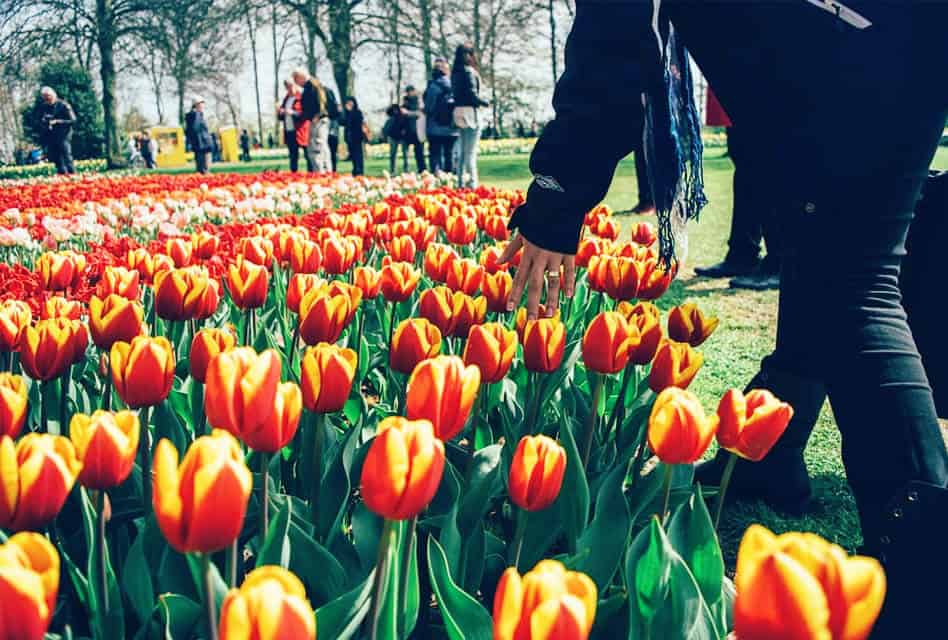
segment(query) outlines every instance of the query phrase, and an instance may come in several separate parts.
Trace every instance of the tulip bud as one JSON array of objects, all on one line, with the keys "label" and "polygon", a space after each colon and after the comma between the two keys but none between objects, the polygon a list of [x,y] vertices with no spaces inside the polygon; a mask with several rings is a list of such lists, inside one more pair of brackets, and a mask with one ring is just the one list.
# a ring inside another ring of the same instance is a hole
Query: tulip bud
[{"label": "tulip bud", "polygon": [[577,267],[587,268],[592,258],[608,252],[609,242],[600,238],[592,237],[582,239],[578,246],[575,261]]},{"label": "tulip bud", "polygon": [[138,408],[157,405],[167,398],[174,382],[175,364],[174,352],[169,341],[162,336],[156,337],[137,336],[130,342],[117,342],[113,344],[110,354],[110,361],[113,384],[120,397],[129,407]]},{"label": "tulip bud", "polygon": [[348,296],[342,293],[332,294],[325,286],[312,290],[306,294],[300,303],[299,325],[300,335],[307,345],[315,345],[321,342],[332,343],[338,341],[343,331],[348,324],[351,317],[352,301]]},{"label": "tulip bud", "polygon": [[289,252],[289,261],[291,270],[295,273],[304,273],[315,274],[320,270],[322,262],[322,252],[318,243],[308,241],[297,242],[293,244]]},{"label": "tulip bud", "polygon": [[394,261],[411,263],[415,261],[416,247],[414,240],[408,236],[396,236],[388,242],[387,247],[389,254]]},{"label": "tulip bud", "polygon": [[759,389],[750,390],[746,395],[736,389],[730,389],[721,399],[717,412],[720,422],[717,438],[721,447],[733,452],[742,457],[757,462],[765,457],[786,429],[793,414],[793,409],[789,404],[779,401],[770,391]]},{"label": "tulip bud", "polygon": [[0,467],[3,471],[3,481],[0,485],[0,528],[16,531],[41,529],[56,517],[64,504],[82,466],[76,455],[75,448],[68,438],[34,432],[23,436],[16,444],[7,436],[0,436]]},{"label": "tulip bud", "polygon": [[688,343],[694,347],[701,345],[714,331],[720,322],[717,318],[705,316],[695,303],[686,303],[670,309],[668,319],[668,335],[671,340]]},{"label": "tulip bud", "polygon": [[498,215],[492,215],[485,220],[484,229],[488,236],[497,241],[504,241],[509,239],[510,233],[507,226],[509,221],[506,217]]},{"label": "tulip bud", "polygon": [[424,419],[431,422],[438,438],[445,441],[451,440],[464,428],[477,395],[481,380],[479,370],[475,365],[467,366],[460,357],[443,355],[421,361],[416,367],[409,378],[406,395],[406,414],[409,419]]},{"label": "tulip bud", "polygon": [[374,298],[380,293],[381,279],[380,281],[381,273],[370,267],[361,266],[355,268],[353,274],[353,284],[360,289],[364,298]]},{"label": "tulip bud", "polygon": [[[519,337],[523,342],[524,333],[527,323],[527,311],[525,307],[521,307],[517,311],[515,318],[515,326]],[[542,319],[547,317],[547,313],[546,306],[541,303],[538,308],[538,317]],[[556,320],[561,320],[561,314],[559,308],[552,318]]]},{"label": "tulip bud", "polygon": [[206,268],[194,266],[182,269],[175,269],[156,273],[154,280],[154,302],[156,314],[163,319],[173,321],[181,321],[197,318],[201,311],[210,304],[205,298],[216,293],[208,290],[214,287]]},{"label": "tulip bud", "polygon": [[238,437],[245,433],[254,432],[261,428],[272,415],[277,391],[282,373],[280,358],[276,351],[270,349],[258,354],[251,347],[239,347],[221,353],[211,360],[206,372],[205,391],[205,410],[209,424],[216,428],[225,430]]},{"label": "tulip bud", "polygon": [[446,281],[448,271],[452,262],[460,258],[452,247],[436,243],[430,245],[425,252],[424,263],[425,272],[433,281],[442,283]]},{"label": "tulip bud", "polygon": [[508,330],[500,323],[488,323],[486,324],[473,326],[468,336],[463,355],[464,364],[477,366],[481,374],[482,383],[488,384],[498,382],[506,376],[516,354],[518,342],[516,332]]},{"label": "tulip bud", "polygon": [[329,237],[322,241],[323,264],[323,268],[329,275],[339,275],[348,271],[354,262],[356,257],[356,247],[350,240],[337,235]]},{"label": "tulip bud", "polygon": [[45,301],[41,308],[40,319],[51,319],[62,318],[72,320],[78,320],[82,317],[83,311],[82,304],[76,300],[69,299],[62,296],[52,296]]},{"label": "tulip bud", "polygon": [[73,251],[64,251],[60,252],[45,252],[35,261],[34,270],[37,274],[44,289],[51,291],[63,291],[78,285],[86,267],[86,257]]},{"label": "tulip bud", "polygon": [[606,255],[593,255],[588,262],[587,273],[588,284],[591,291],[599,293],[606,293],[610,256]]},{"label": "tulip bud", "polygon": [[195,320],[204,320],[211,317],[217,310],[220,303],[221,295],[221,286],[219,280],[209,279],[207,288],[203,290],[203,294],[200,297],[193,311]]},{"label": "tulip bud", "polygon": [[689,344],[665,340],[659,347],[652,364],[649,376],[649,387],[657,393],[668,387],[674,386],[684,389],[688,387],[703,364],[703,355],[698,351],[693,350]]},{"label": "tulip bud", "polygon": [[543,435],[536,436],[524,436],[520,441],[514,454],[510,467],[508,484],[511,501],[525,511],[540,511],[550,506],[558,497],[562,484],[566,466],[566,452],[555,440]]},{"label": "tulip bud", "polygon": [[274,250],[273,243],[267,238],[260,236],[248,236],[240,239],[237,245],[238,261],[241,257],[245,260],[258,266],[268,269],[272,266]]},{"label": "tulip bud", "polygon": [[754,524],[745,533],[738,551],[735,584],[737,595],[734,605],[734,631],[740,640],[760,640],[776,638],[829,638],[851,640],[868,638],[885,599],[886,581],[883,569],[876,559],[860,556],[850,556],[840,547],[830,543],[815,534],[791,532],[776,536],[762,526]]},{"label": "tulip bud", "polygon": [[408,299],[417,287],[420,277],[418,270],[408,263],[397,262],[386,265],[382,268],[380,276],[380,286],[383,297],[390,302],[402,302]]},{"label": "tulip bud", "polygon": [[16,438],[21,431],[26,419],[28,403],[28,389],[22,377],[5,372],[0,372],[0,437],[5,436]]},{"label": "tulip bud", "polygon": [[692,393],[676,387],[669,387],[660,393],[654,403],[649,419],[647,433],[649,447],[661,461],[667,464],[686,464],[695,462],[704,454],[718,428],[718,419],[716,415],[706,416],[704,410],[696,396]]},{"label": "tulip bud", "polygon": [[269,273],[267,268],[254,263],[242,256],[237,256],[236,261],[229,266],[227,274],[227,284],[228,290],[235,305],[241,309],[252,309],[264,306],[269,286]]},{"label": "tulip bud", "polygon": [[181,553],[195,552],[210,553],[226,548],[236,540],[243,526],[246,509],[252,488],[252,474],[245,464],[239,443],[233,436],[223,430],[214,430],[212,435],[197,438],[188,449],[179,467],[179,453],[170,441],[162,438],[156,446],[153,467],[154,489],[152,493],[154,510],[160,530],[172,548]]},{"label": "tulip bud", "polygon": [[652,361],[662,341],[663,335],[659,310],[655,305],[649,302],[640,302],[634,305],[628,302],[621,302],[616,310],[625,317],[631,327],[637,327],[640,338],[639,344],[630,348],[630,359],[634,364],[643,365]]},{"label": "tulip bud", "polygon": [[482,290],[487,303],[487,310],[496,313],[506,313],[506,305],[512,289],[513,280],[511,275],[504,271],[493,274],[485,274],[482,284]]},{"label": "tulip bud", "polygon": [[631,230],[631,237],[633,241],[642,246],[648,247],[654,244],[657,239],[657,234],[654,227],[647,222],[637,222],[632,225]]},{"label": "tulip bud", "polygon": [[342,410],[349,396],[356,373],[357,355],[354,350],[331,344],[321,343],[307,350],[301,361],[301,383],[304,406],[310,411],[316,413],[330,413]]},{"label": "tulip bud", "polygon": [[467,245],[475,240],[477,229],[476,224],[474,220],[462,215],[457,215],[448,217],[445,229],[447,240],[454,245]]},{"label": "tulip bud", "polygon": [[0,600],[0,618],[3,622],[0,637],[12,639],[37,640],[44,638],[55,610],[60,576],[60,558],[54,545],[44,536],[38,533],[22,532],[10,537],[5,544],[0,544],[0,592],[3,596]]},{"label": "tulip bud", "polygon": [[0,305],[0,352],[9,352],[18,350],[23,332],[32,323],[32,313],[28,304],[20,300],[5,300]]},{"label": "tulip bud", "polygon": [[315,274],[297,273],[291,276],[288,283],[286,297],[286,304],[288,309],[298,315],[302,298],[310,291],[323,285],[325,281]]},{"label": "tulip bud", "polygon": [[638,345],[639,337],[636,329],[630,326],[623,315],[617,312],[606,311],[599,314],[591,321],[583,337],[582,350],[584,364],[588,370],[605,374],[614,374],[624,369],[628,362],[630,350]]},{"label": "tulip bud", "polygon": [[392,369],[405,374],[410,374],[421,361],[437,356],[440,352],[442,335],[439,329],[427,319],[421,318],[406,319],[397,326],[393,336],[390,351],[390,365]]},{"label": "tulip bud", "polygon": [[495,245],[484,248],[480,254],[479,263],[483,268],[485,275],[490,274],[494,274],[507,271],[509,267],[506,263],[502,264],[498,262],[504,250],[499,245]]},{"label": "tulip bud", "polygon": [[361,494],[367,508],[378,515],[391,520],[407,520],[417,515],[426,508],[436,493],[442,477],[445,461],[444,444],[435,436],[433,426],[426,420],[409,420],[399,417],[388,417],[379,424],[377,434],[370,447],[363,464],[361,478]]},{"label": "tulip bud", "polygon": [[206,379],[208,365],[214,357],[235,347],[236,343],[236,335],[231,331],[222,329],[208,328],[196,332],[192,341],[189,353],[189,364],[192,377],[203,385]]},{"label": "tulip bud", "polygon": [[193,249],[191,241],[186,238],[171,238],[166,241],[166,254],[170,257],[174,264],[175,268],[183,268],[188,266],[192,263]]},{"label": "tulip bud", "polygon": [[643,264],[645,265],[638,292],[638,298],[645,300],[652,300],[657,299],[663,295],[668,289],[675,275],[675,271],[671,270],[666,270],[659,266],[656,258],[652,258]]},{"label": "tulip bud", "polygon": [[522,578],[515,567],[508,568],[502,575],[494,597],[493,616],[494,640],[515,640],[537,638],[564,640],[587,640],[595,618],[597,602],[597,590],[594,582],[585,574],[566,570],[563,564],[554,560],[542,560]]},{"label": "tulip bud", "polygon": [[454,322],[450,332],[451,336],[466,339],[471,328],[484,323],[486,315],[487,304],[484,296],[473,298],[460,292],[455,292],[453,297],[454,311]]},{"label": "tulip bud", "polygon": [[239,435],[240,439],[251,449],[258,452],[275,453],[279,451],[291,441],[297,432],[302,409],[302,401],[300,388],[297,384],[290,382],[278,384],[270,412],[270,417],[257,427],[242,431]]},{"label": "tulip bud", "polygon": [[190,239],[193,250],[194,256],[202,260],[208,260],[216,255],[220,246],[220,240],[216,234],[201,230],[192,234]]},{"label": "tulip bud", "polygon": [[116,294],[128,299],[137,301],[140,296],[140,281],[141,277],[138,271],[116,266],[107,266],[104,271],[96,290],[98,297],[104,298],[111,294]]},{"label": "tulip bud", "polygon": [[40,381],[47,381],[60,377],[85,351],[87,343],[87,334],[84,326],[78,321],[59,318],[39,321],[34,327],[26,327],[22,334],[20,347],[21,363],[24,371],[30,378]]},{"label": "tulip bud", "polygon": [[472,260],[464,258],[456,260],[452,262],[447,273],[446,284],[449,288],[455,291],[460,291],[468,295],[473,295],[480,289],[484,275],[484,268]]},{"label": "tulip bud", "polygon": [[644,269],[643,263],[631,258],[609,256],[600,259],[600,263],[604,265],[605,270],[605,292],[613,299],[619,301],[632,299],[637,297]]},{"label": "tulip bud", "polygon": [[565,348],[565,325],[557,318],[542,318],[538,320],[527,321],[524,327],[523,336],[523,352],[524,364],[527,369],[535,372],[550,373],[559,367],[563,359]]},{"label": "tulip bud", "polygon": [[279,637],[297,640],[316,640],[316,625],[312,607],[306,596],[305,587],[297,577],[281,567],[269,565],[256,568],[247,575],[239,589],[231,589],[225,597],[222,605],[219,633],[220,640],[237,640],[249,638],[266,638]]},{"label": "tulip bud", "polygon": [[418,304],[418,312],[421,317],[427,319],[437,327],[444,336],[450,334],[456,321],[455,316],[454,293],[445,286],[437,286],[426,290],[420,294]]},{"label": "tulip bud", "polygon": [[99,410],[90,415],[75,413],[70,423],[70,438],[75,448],[77,457],[82,464],[78,479],[81,484],[89,489],[102,490],[113,488],[124,482],[128,477],[133,467],[138,447],[140,434],[140,423],[137,415],[130,411],[120,411],[115,413]]},{"label": "tulip bud", "polygon": [[89,326],[93,343],[102,350],[110,350],[113,344],[118,341],[129,342],[135,337],[142,333],[144,312],[140,304],[136,301],[132,301],[116,294],[111,294],[104,299],[94,296],[89,301]]}]

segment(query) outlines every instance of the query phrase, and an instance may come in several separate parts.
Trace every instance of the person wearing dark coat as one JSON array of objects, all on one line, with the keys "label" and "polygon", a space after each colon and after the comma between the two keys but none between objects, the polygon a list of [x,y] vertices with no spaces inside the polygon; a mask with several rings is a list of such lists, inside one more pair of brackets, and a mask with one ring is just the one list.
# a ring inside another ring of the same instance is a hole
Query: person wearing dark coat
[{"label": "person wearing dark coat", "polygon": [[47,158],[56,166],[57,174],[74,174],[74,168],[71,149],[71,138],[72,128],[76,120],[75,113],[69,103],[59,98],[54,90],[49,87],[44,87],[40,90],[43,102],[40,111],[42,125],[41,142],[46,149]]},{"label": "person wearing dark coat", "polygon": [[410,85],[406,87],[402,102],[403,126],[402,142],[406,149],[409,145],[413,148],[417,172],[423,172],[426,168],[426,164],[423,144],[419,138],[418,127],[418,121],[423,112],[421,97],[414,86]]},{"label": "person wearing dark coat", "polygon": [[241,161],[246,162],[250,162],[251,158],[250,154],[251,140],[249,133],[246,129],[243,129],[240,137],[241,155]]},{"label": "person wearing dark coat", "polygon": [[463,44],[456,49],[451,76],[451,84],[454,95],[454,124],[459,130],[459,163],[457,168],[458,186],[477,188],[478,182],[477,156],[481,127],[477,109],[488,106],[488,102],[480,96],[481,80],[478,68],[476,53],[471,45]]},{"label": "person wearing dark coat", "polygon": [[453,109],[454,99],[450,81],[448,62],[443,58],[438,58],[435,62],[431,79],[424,92],[423,101],[426,118],[426,130],[429,148],[430,170],[434,173],[440,172],[453,173],[453,151],[459,132],[453,125]]},{"label": "person wearing dark coat", "polygon": [[363,114],[358,106],[357,100],[350,95],[345,101],[345,140],[349,153],[349,157],[353,165],[352,172],[354,176],[364,175],[364,145],[365,140],[364,127],[365,122]]},{"label": "person wearing dark coat", "polygon": [[188,144],[194,154],[197,173],[209,173],[210,155],[214,147],[214,142],[203,114],[205,103],[203,98],[194,98],[191,111],[186,114],[185,123],[185,136]]},{"label": "person wearing dark coat", "polygon": [[[638,144],[639,135],[624,119],[629,105],[646,102],[645,141],[660,230],[659,255],[666,264],[676,261],[676,231],[703,206],[700,133],[688,54],[693,55],[733,122],[753,138],[773,142],[756,146],[756,163],[768,167],[782,240],[779,308],[775,351],[753,383],[788,398],[799,380],[824,384],[842,440],[842,457],[859,514],[864,544],[862,552],[875,556],[885,568],[888,594],[872,638],[930,637],[942,624],[943,590],[936,587],[948,570],[944,533],[948,526],[948,460],[930,385],[902,303],[899,276],[908,228],[948,114],[948,83],[939,80],[939,61],[948,60],[947,4],[918,1],[894,3],[877,0],[766,2],[751,3],[626,0],[579,0],[567,50],[566,67],[554,93],[555,118],[544,130],[529,161],[534,177],[525,203],[514,212],[509,225],[516,231],[501,260],[523,251],[508,304],[513,310],[528,289],[527,318],[536,317],[544,284],[548,285],[545,313],[556,313],[560,291],[574,292],[574,256],[586,213],[604,198],[618,162]],[[772,480],[785,483],[798,476],[806,438],[792,438],[797,452]]]},{"label": "person wearing dark coat", "polygon": [[385,111],[387,118],[384,124],[382,132],[383,136],[389,142],[389,171],[390,175],[396,175],[396,162],[400,147],[402,152],[402,172],[407,174],[408,168],[407,144],[404,143],[403,139],[405,124],[401,106],[397,104],[392,104]]}]

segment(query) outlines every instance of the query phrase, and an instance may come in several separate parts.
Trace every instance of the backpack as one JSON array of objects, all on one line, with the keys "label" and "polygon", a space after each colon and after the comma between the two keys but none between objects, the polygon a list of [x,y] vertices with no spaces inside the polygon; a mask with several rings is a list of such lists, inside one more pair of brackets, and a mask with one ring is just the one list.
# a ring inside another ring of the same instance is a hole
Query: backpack
[{"label": "backpack", "polygon": [[327,114],[330,120],[338,121],[341,115],[341,111],[337,100],[333,91],[327,88],[325,89]]},{"label": "backpack", "polygon": [[436,99],[433,112],[433,119],[436,125],[444,127],[453,127],[453,115],[455,103],[453,92],[450,88],[445,88],[440,91]]}]

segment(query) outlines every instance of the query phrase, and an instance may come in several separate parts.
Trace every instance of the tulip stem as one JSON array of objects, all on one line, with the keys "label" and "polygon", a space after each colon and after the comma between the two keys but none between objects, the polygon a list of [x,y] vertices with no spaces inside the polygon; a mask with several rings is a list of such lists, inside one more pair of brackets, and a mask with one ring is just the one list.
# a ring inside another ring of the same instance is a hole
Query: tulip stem
[{"label": "tulip stem", "polygon": [[295,354],[300,335],[300,326],[298,321],[295,327],[289,352],[288,364],[291,375],[296,376],[294,366],[294,362]]},{"label": "tulip stem", "polygon": [[418,518],[416,514],[409,522],[407,532],[407,536],[403,542],[403,552],[404,554],[402,566],[401,577],[403,582],[400,586],[399,629],[399,636],[402,637],[402,627],[404,623],[404,615],[408,609],[408,586],[410,566],[413,555],[416,554],[416,548],[414,543]]},{"label": "tulip stem", "polygon": [[147,514],[151,505],[151,451],[149,439],[149,427],[150,411],[151,407],[143,407],[140,411],[140,428],[139,449],[141,469],[143,506]]},{"label": "tulip stem", "polygon": [[392,341],[394,333],[395,327],[395,322],[397,307],[398,303],[393,301],[391,304],[390,320],[389,331],[389,336],[388,343],[391,350]]},{"label": "tulip stem", "polygon": [[732,452],[725,467],[721,478],[714,520],[713,525],[716,532],[718,531],[720,519],[722,514],[727,489],[729,485],[738,457],[735,453]]},{"label": "tulip stem", "polygon": [[670,503],[670,497],[672,485],[672,481],[674,466],[671,464],[666,464],[664,474],[664,494],[662,511],[660,519],[663,527],[667,521]]},{"label": "tulip stem", "polygon": [[509,565],[519,571],[519,563],[529,515],[527,511],[518,508],[515,534],[511,548],[513,552],[512,555],[512,561]]},{"label": "tulip stem", "polygon": [[536,425],[538,418],[540,399],[542,394],[541,383],[541,374],[538,372],[534,372],[530,387],[534,392],[535,396],[529,407],[526,424],[529,432],[532,436],[537,433]]},{"label": "tulip stem", "polygon": [[598,407],[600,400],[605,379],[604,375],[593,373],[589,373],[595,380],[589,418],[587,424],[586,434],[582,458],[583,462],[583,469],[587,468],[596,429],[598,414]]},{"label": "tulip stem", "polygon": [[101,408],[105,410],[111,410],[112,392],[112,380],[111,371],[108,371],[105,376],[105,381],[103,387],[102,405]]},{"label": "tulip stem", "polygon": [[322,461],[324,442],[324,432],[325,414],[321,413],[315,413],[313,441],[312,467],[313,469],[313,484],[311,492],[310,505],[313,524],[318,528],[318,518],[320,506],[321,492]]},{"label": "tulip stem", "polygon": [[252,346],[252,345],[254,314],[254,309],[252,308],[247,309],[247,314],[244,320],[244,332],[243,341],[245,346]]},{"label": "tulip stem", "polygon": [[616,427],[616,444],[618,446],[624,420],[625,406],[625,398],[631,378],[631,373],[635,366],[630,360],[624,371],[621,385],[618,397],[606,429],[606,438],[612,431]]},{"label": "tulip stem", "polygon": [[48,433],[48,412],[49,392],[48,394],[49,385],[49,381],[42,381],[40,385],[41,400],[40,407],[40,431],[43,433]]},{"label": "tulip stem", "polygon": [[209,636],[211,640],[218,640],[218,631],[211,573],[211,555],[204,552],[201,556],[204,577],[205,597],[205,605],[208,618]]},{"label": "tulip stem", "polygon": [[228,550],[228,556],[227,560],[228,568],[228,585],[231,589],[236,587],[237,579],[238,551],[238,538],[235,538]]},{"label": "tulip stem", "polygon": [[269,509],[268,498],[269,470],[270,454],[266,452],[260,452],[261,464],[261,491],[262,527],[261,544],[265,541],[269,527]]},{"label": "tulip stem", "polygon": [[100,582],[102,609],[102,615],[103,619],[108,619],[109,603],[109,596],[107,570],[108,565],[106,547],[106,494],[105,490],[99,490],[97,498],[97,502],[98,528],[96,541],[98,554],[100,577]]},{"label": "tulip stem", "polygon": [[396,522],[389,519],[385,519],[382,533],[380,538],[374,579],[375,583],[373,597],[370,635],[372,640],[377,640],[382,606],[382,600],[387,581],[387,577],[389,549],[394,540]]},{"label": "tulip stem", "polygon": [[68,398],[69,386],[71,375],[71,366],[67,366],[65,373],[60,377],[60,434],[68,438],[69,433]]}]

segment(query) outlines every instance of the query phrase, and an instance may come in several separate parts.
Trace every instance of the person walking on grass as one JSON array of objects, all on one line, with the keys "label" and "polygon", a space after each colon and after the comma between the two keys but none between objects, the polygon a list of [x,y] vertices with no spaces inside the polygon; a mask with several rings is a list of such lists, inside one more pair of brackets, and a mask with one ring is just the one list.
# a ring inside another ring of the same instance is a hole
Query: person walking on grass
[{"label": "person walking on grass", "polygon": [[392,104],[386,110],[386,114],[387,118],[382,131],[383,136],[388,141],[389,147],[389,171],[390,175],[396,175],[396,162],[400,147],[402,152],[402,172],[406,174],[408,170],[407,149],[407,144],[403,143],[404,127],[404,119],[401,106],[397,104]]},{"label": "person walking on grass", "polygon": [[305,152],[308,171],[319,173],[331,171],[331,157],[329,147],[329,124],[326,93],[319,81],[304,68],[300,67],[295,70],[292,75],[295,83],[302,87],[301,102],[301,111],[298,115],[296,121],[298,126],[303,123],[308,123],[309,129],[308,139]]},{"label": "person walking on grass", "polygon": [[345,140],[349,153],[349,158],[352,163],[352,175],[357,176],[364,175],[364,144],[367,140],[366,132],[367,128],[363,114],[359,108],[357,100],[351,96],[345,99]]},{"label": "person walking on grass", "polygon": [[488,101],[480,97],[481,81],[476,53],[472,45],[463,44],[457,47],[452,68],[451,82],[455,103],[453,115],[455,125],[459,130],[459,163],[457,168],[458,188],[467,187],[476,188],[478,184],[478,169],[477,165],[478,145],[482,126],[478,117],[478,109],[489,105]]},{"label": "person walking on grass", "polygon": [[799,379],[825,386],[842,439],[842,456],[859,513],[865,552],[880,559],[887,573],[887,596],[872,638],[930,637],[942,622],[943,593],[935,586],[948,569],[943,533],[948,526],[948,459],[929,382],[900,297],[899,274],[913,212],[948,115],[948,83],[937,82],[937,61],[948,60],[948,42],[940,28],[948,22],[947,3],[852,0],[847,5],[822,1],[753,3],[620,0],[578,2],[563,73],[554,92],[555,119],[544,129],[529,161],[534,177],[525,203],[514,212],[509,225],[516,233],[500,260],[506,262],[523,250],[507,307],[514,310],[527,290],[527,318],[536,318],[545,284],[547,314],[557,312],[560,294],[573,295],[576,251],[585,214],[605,196],[618,162],[638,144],[639,131],[623,125],[629,105],[646,103],[645,141],[660,230],[659,254],[665,265],[676,263],[676,236],[704,205],[700,134],[686,43],[735,124],[756,140],[773,140],[773,122],[781,123],[780,144],[757,144],[755,162],[767,168],[782,235],[780,296],[775,351],[753,383],[786,398],[781,385]]},{"label": "person walking on grass", "polygon": [[421,98],[414,86],[408,85],[405,89],[405,94],[402,101],[403,131],[402,141],[405,148],[412,147],[413,149],[417,172],[421,173],[426,170],[424,146],[419,136],[419,119],[424,112]]},{"label": "person walking on grass", "polygon": [[432,173],[444,172],[453,173],[453,154],[455,143],[458,137],[458,132],[453,123],[453,116],[455,101],[449,77],[449,68],[447,60],[439,57],[435,60],[431,79],[424,93],[423,100],[429,149],[430,169]]},{"label": "person walking on grass", "polygon": [[204,118],[204,110],[205,102],[203,98],[197,96],[192,103],[192,108],[185,116],[185,134],[186,140],[194,155],[197,173],[205,174],[209,172],[211,152],[214,146],[214,142]]},{"label": "person walking on grass", "polygon": [[282,101],[277,109],[277,115],[282,126],[284,143],[288,151],[290,172],[298,172],[300,147],[305,149],[308,142],[309,130],[309,122],[301,119],[302,110],[301,91],[292,79],[288,78],[284,82],[286,92]]},{"label": "person walking on grass", "polygon": [[71,174],[75,172],[73,162],[71,146],[72,128],[76,121],[76,115],[69,103],[58,97],[56,91],[47,86],[41,89],[40,93],[43,102],[40,109],[41,125],[40,143],[45,147],[48,160],[55,165],[57,174]]}]

